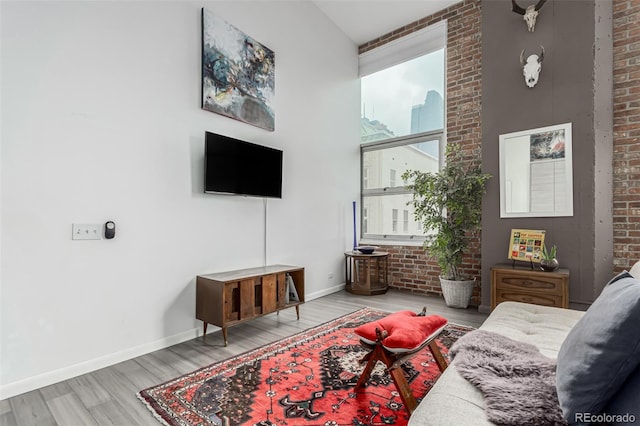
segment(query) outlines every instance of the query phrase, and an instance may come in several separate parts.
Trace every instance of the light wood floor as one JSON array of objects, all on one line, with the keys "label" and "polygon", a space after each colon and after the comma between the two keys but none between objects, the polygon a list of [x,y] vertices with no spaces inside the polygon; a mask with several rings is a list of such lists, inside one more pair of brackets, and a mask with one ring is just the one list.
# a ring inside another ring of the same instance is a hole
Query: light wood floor
[{"label": "light wood floor", "polygon": [[229,328],[228,333],[229,347],[224,347],[220,331],[207,335],[206,339],[197,338],[56,384],[0,401],[0,426],[62,425],[67,426],[102,425],[159,425],[157,421],[136,397],[138,391],[232,356],[296,333],[367,306],[387,311],[393,311],[406,309],[418,311],[425,305],[428,313],[446,317],[450,322],[477,327],[485,320],[486,315],[478,313],[476,308],[458,309],[447,308],[442,298],[421,296],[389,289],[387,294],[374,296],[356,296],[343,291],[310,301],[300,307],[300,321],[296,320],[294,308],[281,311],[279,315],[272,314]]}]

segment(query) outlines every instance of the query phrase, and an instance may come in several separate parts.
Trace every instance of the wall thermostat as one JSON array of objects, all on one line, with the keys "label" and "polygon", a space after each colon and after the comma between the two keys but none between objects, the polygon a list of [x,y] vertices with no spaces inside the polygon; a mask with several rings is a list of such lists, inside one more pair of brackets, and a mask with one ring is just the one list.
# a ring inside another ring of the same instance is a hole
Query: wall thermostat
[{"label": "wall thermostat", "polygon": [[113,239],[115,236],[115,223],[112,221],[107,221],[105,224],[105,238],[108,239]]}]

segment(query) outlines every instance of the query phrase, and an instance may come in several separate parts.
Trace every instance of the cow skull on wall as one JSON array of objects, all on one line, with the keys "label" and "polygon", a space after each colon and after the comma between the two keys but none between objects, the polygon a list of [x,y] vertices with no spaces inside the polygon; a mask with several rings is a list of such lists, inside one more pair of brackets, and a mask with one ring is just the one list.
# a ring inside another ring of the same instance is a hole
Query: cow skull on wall
[{"label": "cow skull on wall", "polygon": [[521,15],[522,15],[527,25],[529,32],[534,32],[536,20],[539,13],[538,11],[541,9],[546,0],[539,0],[536,5],[530,5],[525,9],[517,5],[516,1],[512,0],[512,11]]},{"label": "cow skull on wall", "polygon": [[530,88],[532,88],[537,84],[539,76],[541,69],[541,65],[543,61],[544,57],[544,47],[540,46],[541,48],[541,52],[539,56],[535,54],[530,55],[525,59],[525,49],[522,50],[520,57],[520,62],[523,67],[523,73],[526,85]]}]

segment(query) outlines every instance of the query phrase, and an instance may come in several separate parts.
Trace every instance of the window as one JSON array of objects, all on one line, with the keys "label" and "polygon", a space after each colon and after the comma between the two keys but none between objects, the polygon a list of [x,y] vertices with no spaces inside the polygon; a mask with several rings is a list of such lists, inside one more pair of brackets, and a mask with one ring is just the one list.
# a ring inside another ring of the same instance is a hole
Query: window
[{"label": "window", "polygon": [[[446,23],[436,28],[414,36],[411,41],[419,49],[429,48],[398,61],[395,49],[404,50],[397,45],[386,48],[386,52],[370,54],[379,55],[377,64],[365,53],[360,57],[362,106],[361,123],[361,188],[362,238],[376,240],[424,240],[421,224],[415,221],[413,207],[407,204],[412,200],[412,193],[406,189],[407,182],[400,178],[406,170],[438,171],[443,160],[445,111],[444,92]],[[415,42],[421,37],[434,38],[429,42]],[[400,211],[402,211],[402,227],[398,224]]]},{"label": "window", "polygon": [[365,207],[363,210],[362,217],[362,226],[363,232],[364,234],[368,233],[368,211]]},{"label": "window", "polygon": [[398,231],[398,209],[392,209],[392,232],[397,233]]},{"label": "window", "polygon": [[369,170],[368,163],[364,160],[363,159],[362,170],[362,182],[364,186],[368,186],[368,176]]},{"label": "window", "polygon": [[405,234],[409,232],[409,211],[405,209],[403,212],[403,231]]},{"label": "window", "polygon": [[[424,235],[420,223],[415,222],[412,206],[407,205],[412,199],[412,194],[405,186],[406,182],[400,179],[395,182],[393,186],[387,186],[384,177],[388,175],[392,167],[396,167],[403,172],[408,169],[430,171],[435,171],[439,169],[443,143],[442,130],[434,131],[417,136],[419,142],[411,143],[413,139],[405,140],[401,139],[375,144],[361,145],[361,155],[363,167],[363,176],[368,175],[368,179],[362,181],[362,237],[372,239],[410,240],[417,237],[421,239]],[[406,211],[406,219],[403,215],[402,233],[398,229],[398,214],[399,210]]]}]

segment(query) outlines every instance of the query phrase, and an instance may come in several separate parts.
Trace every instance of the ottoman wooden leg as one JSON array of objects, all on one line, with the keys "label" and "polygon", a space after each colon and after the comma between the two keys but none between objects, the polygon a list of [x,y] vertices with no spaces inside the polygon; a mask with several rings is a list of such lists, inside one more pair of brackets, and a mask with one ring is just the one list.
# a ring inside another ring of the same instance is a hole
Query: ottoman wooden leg
[{"label": "ottoman wooden leg", "polygon": [[361,364],[365,362],[367,363],[354,389],[356,391],[357,391],[366,384],[375,365],[379,358],[377,352],[381,346],[377,344],[374,349],[365,355],[360,361]]},{"label": "ottoman wooden leg", "polygon": [[396,367],[392,366],[388,371],[391,376],[403,402],[408,413],[411,415],[417,406],[417,402],[414,396],[404,375],[404,373],[401,367]]},{"label": "ottoman wooden leg", "polygon": [[435,340],[432,340],[429,344],[428,346],[441,372],[443,372],[447,368],[448,364],[444,357],[439,349]]}]

